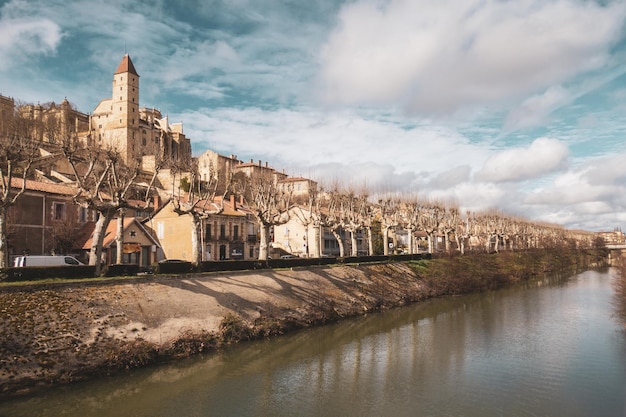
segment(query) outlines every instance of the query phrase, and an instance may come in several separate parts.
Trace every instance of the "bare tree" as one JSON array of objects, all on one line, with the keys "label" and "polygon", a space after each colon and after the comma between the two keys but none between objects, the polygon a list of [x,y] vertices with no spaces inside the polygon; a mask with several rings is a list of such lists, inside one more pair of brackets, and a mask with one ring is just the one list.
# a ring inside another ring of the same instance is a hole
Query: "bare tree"
[{"label": "bare tree", "polygon": [[428,253],[434,253],[437,248],[437,244],[436,239],[438,231],[439,232],[441,224],[445,214],[445,208],[440,202],[432,201],[424,206],[424,213],[421,217],[421,221],[420,228],[426,232],[428,240]]},{"label": "bare tree", "polygon": [[306,235],[308,238],[308,231],[310,227],[313,228],[315,245],[311,245],[311,241],[307,241],[307,250],[313,253],[309,252],[309,256],[317,258],[321,257],[321,233],[324,214],[322,212],[322,201],[323,189],[316,189],[318,188],[309,190],[306,201],[301,205],[294,206],[292,210],[293,215],[300,221],[307,231]]},{"label": "bare tree", "polygon": [[357,235],[358,231],[363,229],[366,220],[368,216],[367,192],[357,193],[350,189],[339,193],[340,224],[342,229],[350,234],[351,250],[351,256],[358,256],[358,244]]},{"label": "bare tree", "polygon": [[414,233],[419,226],[421,217],[423,213],[423,208],[418,199],[417,195],[410,195],[402,199],[399,207],[402,220],[402,224],[408,235],[408,253],[412,254],[416,252],[414,242]]},{"label": "bare tree", "polygon": [[389,195],[379,199],[377,209],[381,224],[381,231],[383,239],[383,247],[384,255],[389,255],[389,251],[390,247],[389,243],[389,231],[394,230],[400,225],[401,217],[401,213],[400,209],[401,199],[398,197]]},{"label": "bare tree", "polygon": [[451,236],[455,236],[456,243],[458,249],[458,244],[457,229],[459,225],[460,219],[459,211],[458,207],[454,206],[444,206],[444,216],[443,216],[440,228],[444,235],[445,250],[447,254],[451,252]]},{"label": "bare tree", "polygon": [[339,257],[345,257],[345,243],[342,236],[343,228],[342,230],[343,222],[343,211],[342,206],[343,200],[343,196],[338,183],[335,183],[331,189],[326,194],[325,209],[322,218],[322,224],[329,229],[338,244],[339,252]]},{"label": "bare tree", "polygon": [[[179,180],[178,184],[172,184],[179,189],[172,189],[172,198],[171,202],[174,212],[180,215],[187,215],[191,217],[192,225],[191,231],[192,251],[192,262],[197,266],[203,259],[203,235],[202,231],[204,222],[211,216],[222,213],[224,209],[224,202],[226,195],[230,189],[230,183],[232,176],[230,169],[226,172],[219,172],[212,164],[209,168],[209,173],[208,177],[201,181],[198,169],[197,162],[194,162],[185,173],[191,177],[188,181],[189,189],[187,192],[181,189],[183,182]],[[216,196],[218,184],[226,184],[220,199],[216,200]],[[182,173],[184,168],[179,164],[175,172]],[[220,175],[226,179],[225,182],[221,181]]]},{"label": "bare tree", "polygon": [[0,137],[0,268],[5,268],[8,264],[7,225],[8,209],[13,206],[24,193],[26,189],[26,180],[33,162],[38,155],[38,147],[35,138],[38,127],[38,123],[31,113],[20,110],[20,106],[16,106],[10,114],[6,115],[1,124]]},{"label": "bare tree", "polygon": [[267,260],[269,253],[269,240],[271,227],[286,223],[290,217],[290,210],[292,206],[291,200],[292,192],[291,186],[279,186],[276,177],[270,172],[259,172],[250,177],[246,176],[240,177],[236,182],[235,187],[244,197],[248,208],[259,225],[260,238],[259,251],[259,260]]},{"label": "bare tree", "polygon": [[77,206],[73,205],[69,205],[62,219],[56,220],[53,221],[50,227],[50,233],[52,248],[50,248],[60,254],[69,254],[74,249],[76,249],[76,236],[79,235],[82,225],[78,220]]},{"label": "bare tree", "polygon": [[79,206],[94,210],[99,214],[94,231],[89,256],[89,265],[96,265],[96,276],[101,273],[103,242],[106,230],[110,222],[122,209],[131,208],[144,210],[149,208],[151,200],[150,193],[156,177],[156,172],[152,177],[143,199],[139,204],[131,203],[136,195],[137,180],[140,174],[139,160],[131,166],[124,163],[120,153],[114,149],[95,149],[76,146],[76,142],[67,139],[61,148],[72,170],[76,183],[77,191],[73,198],[74,202]]}]

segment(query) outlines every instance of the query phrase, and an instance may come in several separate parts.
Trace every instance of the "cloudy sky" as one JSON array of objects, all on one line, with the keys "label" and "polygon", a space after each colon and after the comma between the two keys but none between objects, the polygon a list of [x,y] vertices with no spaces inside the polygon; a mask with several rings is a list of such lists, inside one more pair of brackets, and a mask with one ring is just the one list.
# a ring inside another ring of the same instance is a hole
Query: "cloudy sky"
[{"label": "cloudy sky", "polygon": [[469,210],[496,208],[510,214],[587,230],[626,229],[626,0],[282,0],[212,0],[146,1],[0,0],[0,94],[25,102],[61,102],[65,97],[84,113],[92,112],[100,100],[111,96],[112,74],[125,53],[129,53],[140,76],[140,105],[158,108],[174,122],[182,121],[196,156],[209,149],[245,160],[261,160],[293,176],[305,176],[322,181],[336,181],[380,192],[403,192],[454,202]]}]

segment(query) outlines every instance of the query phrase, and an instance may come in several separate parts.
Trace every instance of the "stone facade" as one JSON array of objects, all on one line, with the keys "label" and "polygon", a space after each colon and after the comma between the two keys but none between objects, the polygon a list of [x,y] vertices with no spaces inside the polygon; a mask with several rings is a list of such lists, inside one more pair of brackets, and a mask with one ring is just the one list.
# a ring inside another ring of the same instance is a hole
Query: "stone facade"
[{"label": "stone facade", "polygon": [[[201,231],[202,261],[228,260],[252,260],[258,258],[258,228],[242,205],[232,197],[224,203],[223,213],[211,215],[202,221]],[[190,214],[179,215],[175,212],[171,203],[167,203],[144,224],[149,228],[160,243],[165,258],[193,261],[192,232],[192,218]]]},{"label": "stone facade", "polygon": [[125,55],[114,74],[112,84],[112,97],[102,100],[94,110],[88,132],[82,132],[81,136],[86,137],[88,142],[100,147],[110,146],[119,150],[127,163],[136,160],[141,160],[144,155],[157,155],[173,162],[187,164],[191,163],[191,147],[190,140],[184,135],[182,123],[169,124],[168,116],[164,117],[159,110],[139,107],[139,76],[129,55]]}]

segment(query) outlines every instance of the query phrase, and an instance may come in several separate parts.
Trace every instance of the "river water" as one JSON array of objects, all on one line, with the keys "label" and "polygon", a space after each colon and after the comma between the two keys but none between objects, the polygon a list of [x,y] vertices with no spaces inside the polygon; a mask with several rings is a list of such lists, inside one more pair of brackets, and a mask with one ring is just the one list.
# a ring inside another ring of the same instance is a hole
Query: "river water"
[{"label": "river water", "polygon": [[589,271],[564,279],[547,279],[493,292],[435,300],[268,340],[244,344],[220,353],[95,381],[68,386],[0,404],[0,417],[36,416],[141,416],[160,417],[215,416],[612,416],[626,416],[626,335],[613,315],[613,291],[611,285],[617,271],[611,269],[607,271]]}]

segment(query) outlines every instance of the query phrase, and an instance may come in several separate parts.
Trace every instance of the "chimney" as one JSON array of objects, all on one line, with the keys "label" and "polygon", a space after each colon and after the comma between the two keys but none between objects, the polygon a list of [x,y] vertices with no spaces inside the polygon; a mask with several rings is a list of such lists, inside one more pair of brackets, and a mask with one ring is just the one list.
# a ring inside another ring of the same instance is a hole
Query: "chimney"
[{"label": "chimney", "polygon": [[258,160],[258,166],[261,167],[262,165],[262,161],[260,160]]},{"label": "chimney", "polygon": [[153,198],[153,205],[155,210],[159,208],[160,204],[160,199],[158,194],[155,194]]},{"label": "chimney", "polygon": [[230,197],[230,203],[234,211],[236,208],[235,195],[233,194],[231,194]]}]

